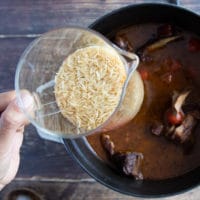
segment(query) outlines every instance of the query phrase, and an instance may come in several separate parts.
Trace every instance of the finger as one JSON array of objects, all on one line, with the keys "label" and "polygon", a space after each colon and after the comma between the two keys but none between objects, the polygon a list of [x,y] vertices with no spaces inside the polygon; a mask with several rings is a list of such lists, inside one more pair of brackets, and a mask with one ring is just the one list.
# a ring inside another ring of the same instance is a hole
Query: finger
[{"label": "finger", "polygon": [[[28,121],[26,117],[22,111],[17,100],[15,99],[10,103],[6,109],[2,114],[0,120],[0,154],[2,150],[4,153],[10,150],[14,143],[16,139],[16,137],[21,137],[20,134],[23,127]],[[22,103],[24,108],[29,110],[33,108],[33,99],[31,95],[27,92],[23,91],[21,94]]]},{"label": "finger", "polygon": [[20,105],[17,99],[13,100],[7,107],[6,109],[2,114],[0,121],[0,130],[3,129],[7,132],[12,131],[12,132],[17,130],[20,127],[26,124],[28,120],[27,121],[27,117],[24,114],[21,109],[21,107],[22,105],[25,110],[31,110],[29,109],[33,108],[33,99],[31,95],[28,92],[25,91],[21,92],[21,100]]},{"label": "finger", "polygon": [[0,93],[0,112],[1,112],[6,109],[6,108],[10,102],[14,99],[15,99],[16,96],[15,91],[10,91],[8,92]]}]

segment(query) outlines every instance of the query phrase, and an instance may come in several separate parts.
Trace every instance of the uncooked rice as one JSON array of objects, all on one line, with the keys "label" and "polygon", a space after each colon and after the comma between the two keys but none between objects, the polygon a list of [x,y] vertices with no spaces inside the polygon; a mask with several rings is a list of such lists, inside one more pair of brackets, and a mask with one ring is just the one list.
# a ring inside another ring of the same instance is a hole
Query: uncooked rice
[{"label": "uncooked rice", "polygon": [[55,95],[57,104],[61,111],[61,114],[77,127],[88,131],[96,128],[105,122],[109,118],[116,108],[119,102],[123,86],[126,79],[126,72],[121,58],[113,49],[103,46],[92,46],[83,48],[77,50],[66,58],[62,64],[55,78]]}]

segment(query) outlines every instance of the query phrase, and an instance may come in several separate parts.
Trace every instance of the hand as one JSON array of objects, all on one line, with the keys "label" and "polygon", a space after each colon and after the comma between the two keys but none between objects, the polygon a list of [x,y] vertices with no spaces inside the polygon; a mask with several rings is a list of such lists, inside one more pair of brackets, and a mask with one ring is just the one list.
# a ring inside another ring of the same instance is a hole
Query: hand
[{"label": "hand", "polygon": [[[0,93],[0,190],[6,185],[11,182],[14,178],[17,172],[19,166],[20,156],[19,154],[21,145],[22,145],[24,128],[28,123],[27,119],[21,110],[14,91],[10,91],[12,92]],[[27,109],[33,109],[33,100],[30,94],[26,91],[22,91],[22,100],[23,106]]]}]

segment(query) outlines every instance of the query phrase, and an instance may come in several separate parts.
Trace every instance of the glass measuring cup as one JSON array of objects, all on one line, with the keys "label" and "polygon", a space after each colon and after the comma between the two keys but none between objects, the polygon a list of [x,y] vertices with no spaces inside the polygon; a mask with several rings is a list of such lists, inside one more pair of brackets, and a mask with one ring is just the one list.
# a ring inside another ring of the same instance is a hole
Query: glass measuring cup
[{"label": "glass measuring cup", "polygon": [[[108,40],[98,33],[92,30],[75,27],[69,27],[67,28],[54,30],[44,34],[30,44],[21,57],[17,67],[15,81],[15,86],[18,99],[22,103],[20,90],[25,89],[31,93],[34,99],[34,114],[24,108],[22,104],[22,108],[25,113],[31,122],[40,132],[50,136],[51,137],[58,136],[66,138],[75,138],[81,136],[85,136],[89,134],[107,130],[109,130],[109,123],[118,118],[116,114],[122,104],[123,100],[126,95],[126,89],[132,74],[138,66],[139,60],[136,54],[123,51],[108,41]],[[115,110],[105,122],[93,130],[87,131],[75,126],[62,116],[61,112],[56,102],[54,92],[55,76],[63,61],[68,55],[81,48],[87,47],[93,45],[109,47],[119,55],[124,65],[127,74],[127,78],[124,84],[119,102]],[[126,56],[129,60],[129,63],[125,58]]]}]

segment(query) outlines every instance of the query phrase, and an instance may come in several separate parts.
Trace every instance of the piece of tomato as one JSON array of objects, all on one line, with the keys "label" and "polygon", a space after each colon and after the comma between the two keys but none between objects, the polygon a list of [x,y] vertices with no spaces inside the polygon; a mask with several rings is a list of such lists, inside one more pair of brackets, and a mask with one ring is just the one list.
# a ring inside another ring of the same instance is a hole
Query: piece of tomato
[{"label": "piece of tomato", "polygon": [[149,74],[147,70],[145,69],[140,69],[138,70],[141,76],[142,80],[147,80],[149,76]]},{"label": "piece of tomato", "polygon": [[184,118],[184,116],[182,112],[177,112],[170,109],[170,110],[167,111],[167,120],[170,124],[174,125],[178,125],[181,124]]}]

